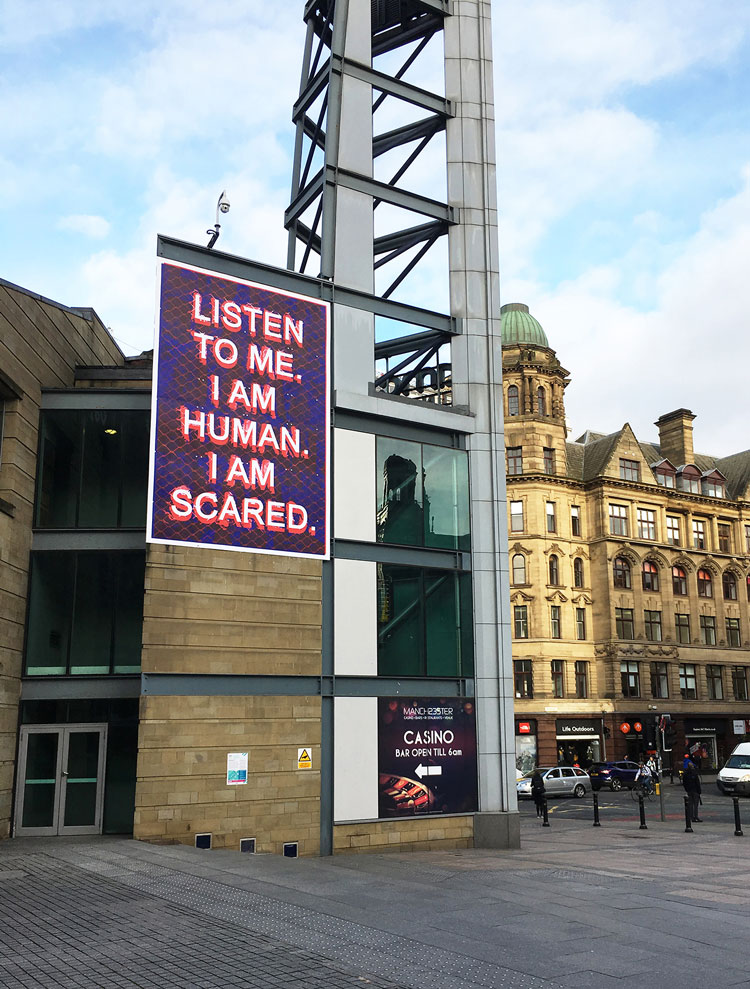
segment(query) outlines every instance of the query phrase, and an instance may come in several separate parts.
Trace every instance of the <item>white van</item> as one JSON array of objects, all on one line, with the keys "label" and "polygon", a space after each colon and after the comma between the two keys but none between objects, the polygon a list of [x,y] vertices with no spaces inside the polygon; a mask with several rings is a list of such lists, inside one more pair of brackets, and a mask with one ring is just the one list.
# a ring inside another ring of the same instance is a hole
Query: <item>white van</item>
[{"label": "white van", "polygon": [[[739,780],[750,783],[750,742],[742,742],[735,747],[726,763],[717,776],[717,785],[720,791],[725,794],[735,794]],[[747,791],[747,787],[743,786],[739,789]]]}]

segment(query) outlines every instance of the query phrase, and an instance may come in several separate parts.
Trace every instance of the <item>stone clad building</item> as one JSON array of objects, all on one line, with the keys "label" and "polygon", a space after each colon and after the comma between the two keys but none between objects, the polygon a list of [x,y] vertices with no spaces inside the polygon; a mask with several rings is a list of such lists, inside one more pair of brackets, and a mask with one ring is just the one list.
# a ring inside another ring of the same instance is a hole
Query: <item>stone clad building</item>
[{"label": "stone clad building", "polygon": [[675,755],[681,758],[685,747],[701,746],[703,768],[717,767],[750,727],[750,450],[721,458],[694,452],[692,412],[683,408],[659,416],[653,443],[635,436],[629,424],[609,435],[588,431],[571,443],[567,438],[564,395],[569,379],[541,326],[522,303],[502,307],[503,359],[517,757],[518,768],[611,758],[635,757],[654,746],[657,716],[671,715]]}]

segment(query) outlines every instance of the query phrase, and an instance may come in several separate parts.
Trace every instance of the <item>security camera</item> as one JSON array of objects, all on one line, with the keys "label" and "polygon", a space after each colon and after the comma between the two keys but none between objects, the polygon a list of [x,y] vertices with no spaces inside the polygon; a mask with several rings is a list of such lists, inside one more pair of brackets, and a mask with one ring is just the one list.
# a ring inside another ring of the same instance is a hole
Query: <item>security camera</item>
[{"label": "security camera", "polygon": [[214,246],[219,236],[220,230],[219,214],[226,214],[230,209],[230,204],[226,197],[226,191],[222,191],[217,203],[216,212],[216,220],[214,228],[206,231],[210,238],[209,242],[207,246],[210,250]]},{"label": "security camera", "polygon": [[218,209],[222,214],[226,214],[230,208],[230,204],[226,198],[226,192],[224,191],[221,195],[218,202]]}]

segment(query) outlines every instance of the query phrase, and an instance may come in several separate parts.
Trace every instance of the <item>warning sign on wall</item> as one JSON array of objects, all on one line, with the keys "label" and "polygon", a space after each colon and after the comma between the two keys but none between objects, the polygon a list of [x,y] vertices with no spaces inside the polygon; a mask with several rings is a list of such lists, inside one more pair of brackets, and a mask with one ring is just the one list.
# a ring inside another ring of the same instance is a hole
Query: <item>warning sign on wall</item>
[{"label": "warning sign on wall", "polygon": [[312,762],[311,749],[308,747],[298,748],[298,769],[312,769]]}]

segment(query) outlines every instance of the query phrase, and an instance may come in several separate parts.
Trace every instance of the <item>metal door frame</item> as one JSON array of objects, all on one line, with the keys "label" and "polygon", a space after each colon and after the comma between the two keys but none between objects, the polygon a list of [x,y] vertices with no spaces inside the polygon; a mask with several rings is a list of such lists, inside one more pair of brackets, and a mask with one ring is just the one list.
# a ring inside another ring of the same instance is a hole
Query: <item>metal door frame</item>
[{"label": "metal door frame", "polygon": [[[20,728],[14,836],[51,836],[101,834],[102,828],[105,763],[107,736],[107,724],[84,724],[24,725]],[[67,794],[67,768],[70,735],[76,732],[98,732],[100,737],[97,770],[97,789],[95,803],[95,823],[87,826],[63,826]],[[57,759],[55,769],[55,791],[53,805],[53,824],[45,827],[26,827],[22,826],[29,734],[58,734]]]}]

